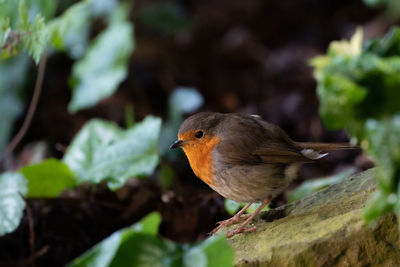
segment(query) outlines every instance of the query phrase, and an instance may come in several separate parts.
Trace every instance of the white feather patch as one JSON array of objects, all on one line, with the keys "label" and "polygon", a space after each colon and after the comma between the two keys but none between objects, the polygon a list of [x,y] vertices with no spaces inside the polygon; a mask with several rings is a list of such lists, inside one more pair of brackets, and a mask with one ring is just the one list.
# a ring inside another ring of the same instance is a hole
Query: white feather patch
[{"label": "white feather patch", "polygon": [[329,154],[327,153],[319,154],[321,153],[312,149],[304,149],[300,151],[302,152],[301,153],[306,157],[314,160],[319,159],[326,156],[327,155]]}]

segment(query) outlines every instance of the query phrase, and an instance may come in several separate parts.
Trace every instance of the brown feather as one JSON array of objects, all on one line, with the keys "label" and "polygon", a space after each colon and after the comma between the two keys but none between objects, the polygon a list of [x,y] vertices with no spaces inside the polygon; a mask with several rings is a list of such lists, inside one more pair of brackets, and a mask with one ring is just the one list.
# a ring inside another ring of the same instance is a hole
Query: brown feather
[{"label": "brown feather", "polygon": [[322,143],[302,142],[295,142],[295,144],[303,149],[312,149],[318,151],[327,151],[338,150],[355,149],[359,149],[359,147],[352,145],[348,143]]},{"label": "brown feather", "polygon": [[230,165],[254,165],[274,163],[280,163],[284,164],[302,162],[309,162],[313,161],[306,157],[300,152],[302,148],[290,139],[282,129],[261,119],[256,117],[236,114],[231,114],[231,116],[222,121],[218,128],[217,134],[223,137],[221,143],[216,146],[217,153],[224,155],[223,163]]}]

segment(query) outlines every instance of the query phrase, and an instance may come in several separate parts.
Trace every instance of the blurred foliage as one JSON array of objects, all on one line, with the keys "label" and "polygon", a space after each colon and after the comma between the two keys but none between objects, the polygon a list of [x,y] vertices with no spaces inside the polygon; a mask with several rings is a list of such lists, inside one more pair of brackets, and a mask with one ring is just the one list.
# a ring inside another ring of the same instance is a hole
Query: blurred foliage
[{"label": "blurred foliage", "polygon": [[[115,92],[118,86],[127,76],[127,71],[128,61],[133,50],[133,27],[130,22],[126,21],[126,15],[117,8],[111,24],[100,34],[93,40],[91,45],[83,58],[79,60],[74,64],[73,69],[72,83],[74,88],[73,93],[72,100],[69,105],[69,111],[75,112],[81,109],[92,107],[99,101],[109,96]],[[123,7],[120,8],[124,10],[130,10]],[[121,16],[123,18],[115,18]]]},{"label": "blurred foliage", "polygon": [[159,158],[157,150],[157,146],[161,124],[161,119],[150,116],[126,131],[121,129],[113,123],[96,119],[88,122],[74,138],[64,157],[64,163],[56,159],[49,159],[43,162],[23,167],[15,172],[4,173],[0,175],[0,221],[5,225],[0,225],[0,235],[13,231],[19,224],[25,204],[21,196],[29,198],[43,198],[56,197],[62,192],[83,182],[95,184],[107,179],[110,189],[116,189],[124,185],[128,178],[148,176],[153,173],[158,163]]},{"label": "blurred foliage", "polygon": [[30,5],[28,6],[25,0],[18,1],[4,1],[0,2],[0,59],[7,58],[17,54],[21,50],[20,46],[33,57],[36,63],[40,61],[40,56],[48,40],[48,32],[45,23],[45,19],[41,12],[42,10],[48,17],[54,12],[55,4],[47,4],[43,1],[31,1]]},{"label": "blurred foliage", "polygon": [[[58,52],[65,52],[74,60],[70,82],[73,91],[71,101],[68,108],[71,113],[93,106],[101,100],[108,97],[116,91],[119,85],[127,77],[129,61],[134,48],[134,28],[129,16],[132,5],[129,1],[105,0],[91,0],[75,1],[69,6],[61,2],[40,0],[20,1],[0,0],[0,120],[0,149],[3,149],[8,140],[13,124],[23,109],[22,91],[25,79],[29,74],[29,57],[37,64],[44,53],[51,55]],[[0,174],[0,236],[14,231],[19,225],[25,206],[24,198],[55,198],[65,191],[83,183],[94,184],[106,181],[109,188],[116,189],[124,185],[128,179],[146,177],[152,175],[159,162],[159,137],[161,129],[161,118],[148,116],[141,122],[135,124],[132,107],[126,107],[127,129],[121,129],[114,123],[98,119],[89,120],[76,135],[65,153],[63,160],[51,159],[21,168],[17,171]],[[233,262],[233,249],[227,244],[225,236],[212,237],[201,243],[189,245],[183,245],[164,240],[157,236],[160,219],[159,214],[151,214],[132,227],[118,231],[74,261],[70,266],[130,266],[145,265],[158,266],[162,265],[175,266],[231,266]],[[165,34],[171,34],[182,28],[186,21],[179,7],[167,4],[144,10],[141,17],[144,22]],[[183,120],[183,113],[191,112],[201,106],[203,100],[199,93],[191,88],[180,88],[171,96],[169,118],[164,129],[169,129],[169,138]],[[173,171],[166,164],[160,167],[161,186],[167,187],[172,183]],[[91,29],[93,22],[102,21],[104,26],[91,40]],[[58,9],[58,3],[64,8]]]},{"label": "blurred foliage", "polygon": [[184,119],[184,115],[188,113],[192,113],[202,106],[204,101],[202,96],[195,88],[187,87],[176,87],[169,99],[168,106],[168,115],[167,119],[162,128],[161,133],[162,139],[160,140],[159,147],[160,154],[170,159],[176,159],[178,153],[182,152],[174,150],[169,150],[169,147],[172,143],[177,137],[177,130],[180,126]]},{"label": "blurred foliage", "polygon": [[317,91],[321,103],[320,108],[320,113],[325,125],[335,130],[344,126],[353,137],[374,160],[376,164],[376,172],[379,188],[375,196],[369,203],[365,211],[366,221],[373,221],[385,211],[395,211],[400,218],[400,200],[399,196],[400,180],[400,49],[400,28],[393,28],[384,38],[368,41],[362,47],[362,33],[360,28],[349,41],[332,42],[328,49],[327,55],[315,57],[311,62],[315,69],[314,73],[318,83]]},{"label": "blurred foliage", "polygon": [[[224,201],[224,205],[227,212],[231,215],[232,215],[236,214],[239,210],[240,209],[244,207],[247,203],[240,203],[229,199],[225,199]],[[249,214],[255,212],[257,208],[262,204],[260,203],[254,203],[244,212]],[[267,205],[260,211],[268,211],[269,209],[269,205]]]},{"label": "blurred foliage", "polygon": [[[36,15],[35,19],[32,21],[29,20],[28,8],[27,7],[24,0],[20,0],[19,11],[20,22],[18,26],[18,31],[15,38],[20,38],[25,51],[32,56],[37,64],[48,40],[48,34],[47,30],[45,26],[44,17],[40,13]],[[15,47],[8,50],[13,52]],[[2,51],[8,51],[6,49]],[[9,35],[8,37],[13,37]],[[16,50],[18,51],[18,47]]]},{"label": "blurred foliage", "polygon": [[[86,108],[90,108],[101,100],[108,97],[117,90],[118,86],[127,76],[128,62],[134,48],[133,23],[128,20],[128,15],[132,5],[115,0],[84,0],[67,7],[57,18],[53,17],[57,10],[57,1],[33,0],[28,1],[22,0],[2,0],[0,4],[0,112],[1,123],[0,128],[0,151],[4,149],[15,121],[23,110],[21,89],[25,80],[20,78],[28,76],[29,66],[28,54],[38,63],[42,54],[53,49],[62,52],[67,52],[71,58],[77,60],[74,64],[72,70],[71,84],[73,91],[72,98],[68,111],[73,112]],[[89,42],[91,24],[98,19],[105,21],[106,27],[93,40]]]},{"label": "blurred foliage", "polygon": [[199,244],[189,245],[181,245],[162,239],[157,236],[158,229],[161,219],[158,213],[153,213],[148,215],[139,222],[128,228],[117,231],[68,265],[69,267],[88,266],[96,266],[100,267],[104,266],[188,266],[192,267],[221,266],[232,266],[234,257],[233,250],[222,236],[215,236],[210,238]]},{"label": "blurred foliage", "polygon": [[396,0],[364,0],[364,3],[369,6],[372,7],[379,8],[386,7],[386,11],[387,17],[391,20],[396,20],[400,18],[400,1]]},{"label": "blurred foliage", "polygon": [[22,100],[20,99],[21,89],[26,81],[25,79],[21,79],[21,75],[24,75],[28,69],[29,57],[25,54],[21,54],[4,61],[0,61],[0,137],[0,152],[4,149],[9,139],[15,121],[22,112],[23,108]]},{"label": "blurred foliage", "polygon": [[151,175],[158,163],[158,155],[157,146],[161,124],[161,119],[149,116],[143,122],[135,124],[132,128],[125,130],[121,129],[113,123],[97,119],[89,121],[74,138],[66,152],[63,161],[76,173],[78,182],[99,183],[106,179],[110,188],[115,189],[123,185],[131,177],[138,177]]},{"label": "blurred foliage", "polygon": [[73,5],[63,12],[63,14],[49,22],[48,26],[51,37],[51,43],[54,48],[60,51],[66,51],[74,59],[80,58],[84,55],[89,39],[90,22],[91,16],[91,11],[88,1],[82,1]]},{"label": "blurred foliage", "polygon": [[42,45],[47,38],[47,34],[44,28],[44,18],[51,18],[55,10],[55,1],[14,1],[9,0],[5,1],[0,1],[0,122],[0,151],[3,150],[8,140],[15,121],[21,113],[23,109],[23,102],[21,99],[21,89],[27,79],[23,79],[20,77],[28,77],[27,72],[29,68],[29,62],[27,53],[20,53],[24,50],[32,55],[37,62],[43,49]]},{"label": "blurred foliage", "polygon": [[147,5],[141,9],[138,15],[138,22],[143,24],[150,29],[155,32],[164,35],[175,35],[178,31],[192,27],[192,23],[187,19],[181,7],[176,3],[153,3]]},{"label": "blurred foliage", "polygon": [[28,191],[25,197],[31,198],[38,197],[42,198],[49,197],[57,197],[61,192],[65,190],[73,187],[76,183],[74,179],[74,176],[67,165],[55,159],[49,159],[37,164],[31,165],[21,168],[20,172],[24,175],[28,183]]},{"label": "blurred foliage", "polygon": [[[126,130],[121,129],[112,123],[100,120],[92,120],[83,127],[72,142],[65,155],[63,163],[55,159],[50,159],[40,163],[24,167],[17,172],[0,174],[0,235],[12,232],[18,225],[21,219],[25,203],[21,196],[40,198],[56,197],[63,191],[83,182],[92,183],[97,183],[106,178],[111,188],[115,189],[123,185],[128,178],[152,174],[158,162],[157,144],[161,123],[161,119],[149,116],[141,122]],[[155,213],[149,215],[140,222],[130,227],[116,232],[81,256],[74,260],[69,266],[233,266],[233,250],[227,242],[225,236],[215,236],[197,244],[189,245],[184,245],[161,239],[157,235],[161,217]],[[165,176],[171,176],[166,165],[161,169]]]},{"label": "blurred foliage", "polygon": [[356,171],[355,170],[354,168],[351,168],[331,176],[327,178],[323,178],[315,179],[303,182],[302,184],[292,191],[286,193],[289,202],[293,202],[297,200],[301,199],[310,194],[314,192],[318,191],[331,185],[340,183],[341,182],[347,178]]},{"label": "blurred foliage", "polygon": [[22,174],[9,172],[7,173],[0,174],[0,236],[11,232],[15,230],[18,226],[22,217],[25,206],[25,202],[21,195],[25,194],[27,190],[27,183]]}]

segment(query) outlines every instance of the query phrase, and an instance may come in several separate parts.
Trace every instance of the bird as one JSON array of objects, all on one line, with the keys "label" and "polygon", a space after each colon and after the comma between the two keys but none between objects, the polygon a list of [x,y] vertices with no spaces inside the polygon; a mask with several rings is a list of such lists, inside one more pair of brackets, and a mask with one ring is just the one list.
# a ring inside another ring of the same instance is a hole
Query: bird
[{"label": "bird", "polygon": [[[227,237],[231,237],[237,234],[255,231],[256,227],[247,227],[253,219],[272,199],[285,190],[296,176],[301,166],[305,163],[313,162],[326,156],[322,151],[326,151],[357,148],[347,143],[323,143],[295,142],[278,126],[264,120],[259,116],[234,113],[199,112],[184,120],[178,131],[178,139],[170,145],[170,149],[181,147],[186,155],[194,174],[218,193],[228,199],[238,202],[248,203],[232,217],[226,220],[217,223],[220,225],[213,230],[212,234],[218,232],[220,228],[242,222],[237,228],[227,232]],[[262,202],[253,214],[244,214],[251,204]]]}]

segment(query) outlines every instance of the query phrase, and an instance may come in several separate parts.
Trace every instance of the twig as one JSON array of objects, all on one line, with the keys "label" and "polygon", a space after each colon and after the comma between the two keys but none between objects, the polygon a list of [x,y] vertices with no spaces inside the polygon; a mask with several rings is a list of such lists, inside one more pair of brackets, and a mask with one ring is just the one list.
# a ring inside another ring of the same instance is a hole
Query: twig
[{"label": "twig", "polygon": [[22,265],[23,266],[25,266],[29,264],[29,263],[34,264],[34,261],[38,258],[42,256],[48,252],[49,247],[50,246],[46,245],[43,247],[38,251],[25,261],[24,262]]},{"label": "twig", "polygon": [[38,72],[37,76],[34,90],[30,105],[26,116],[22,126],[18,132],[12,140],[7,147],[5,152],[0,158],[0,162],[5,159],[11,154],[22,139],[26,133],[29,127],[36,109],[42,88],[43,81],[44,77],[47,58],[47,54],[44,52],[39,63]]},{"label": "twig", "polygon": [[29,237],[29,241],[31,253],[31,259],[32,257],[31,266],[34,267],[35,267],[35,236],[33,219],[31,209],[28,203],[26,203],[26,209],[28,221],[29,231],[30,235]]}]

